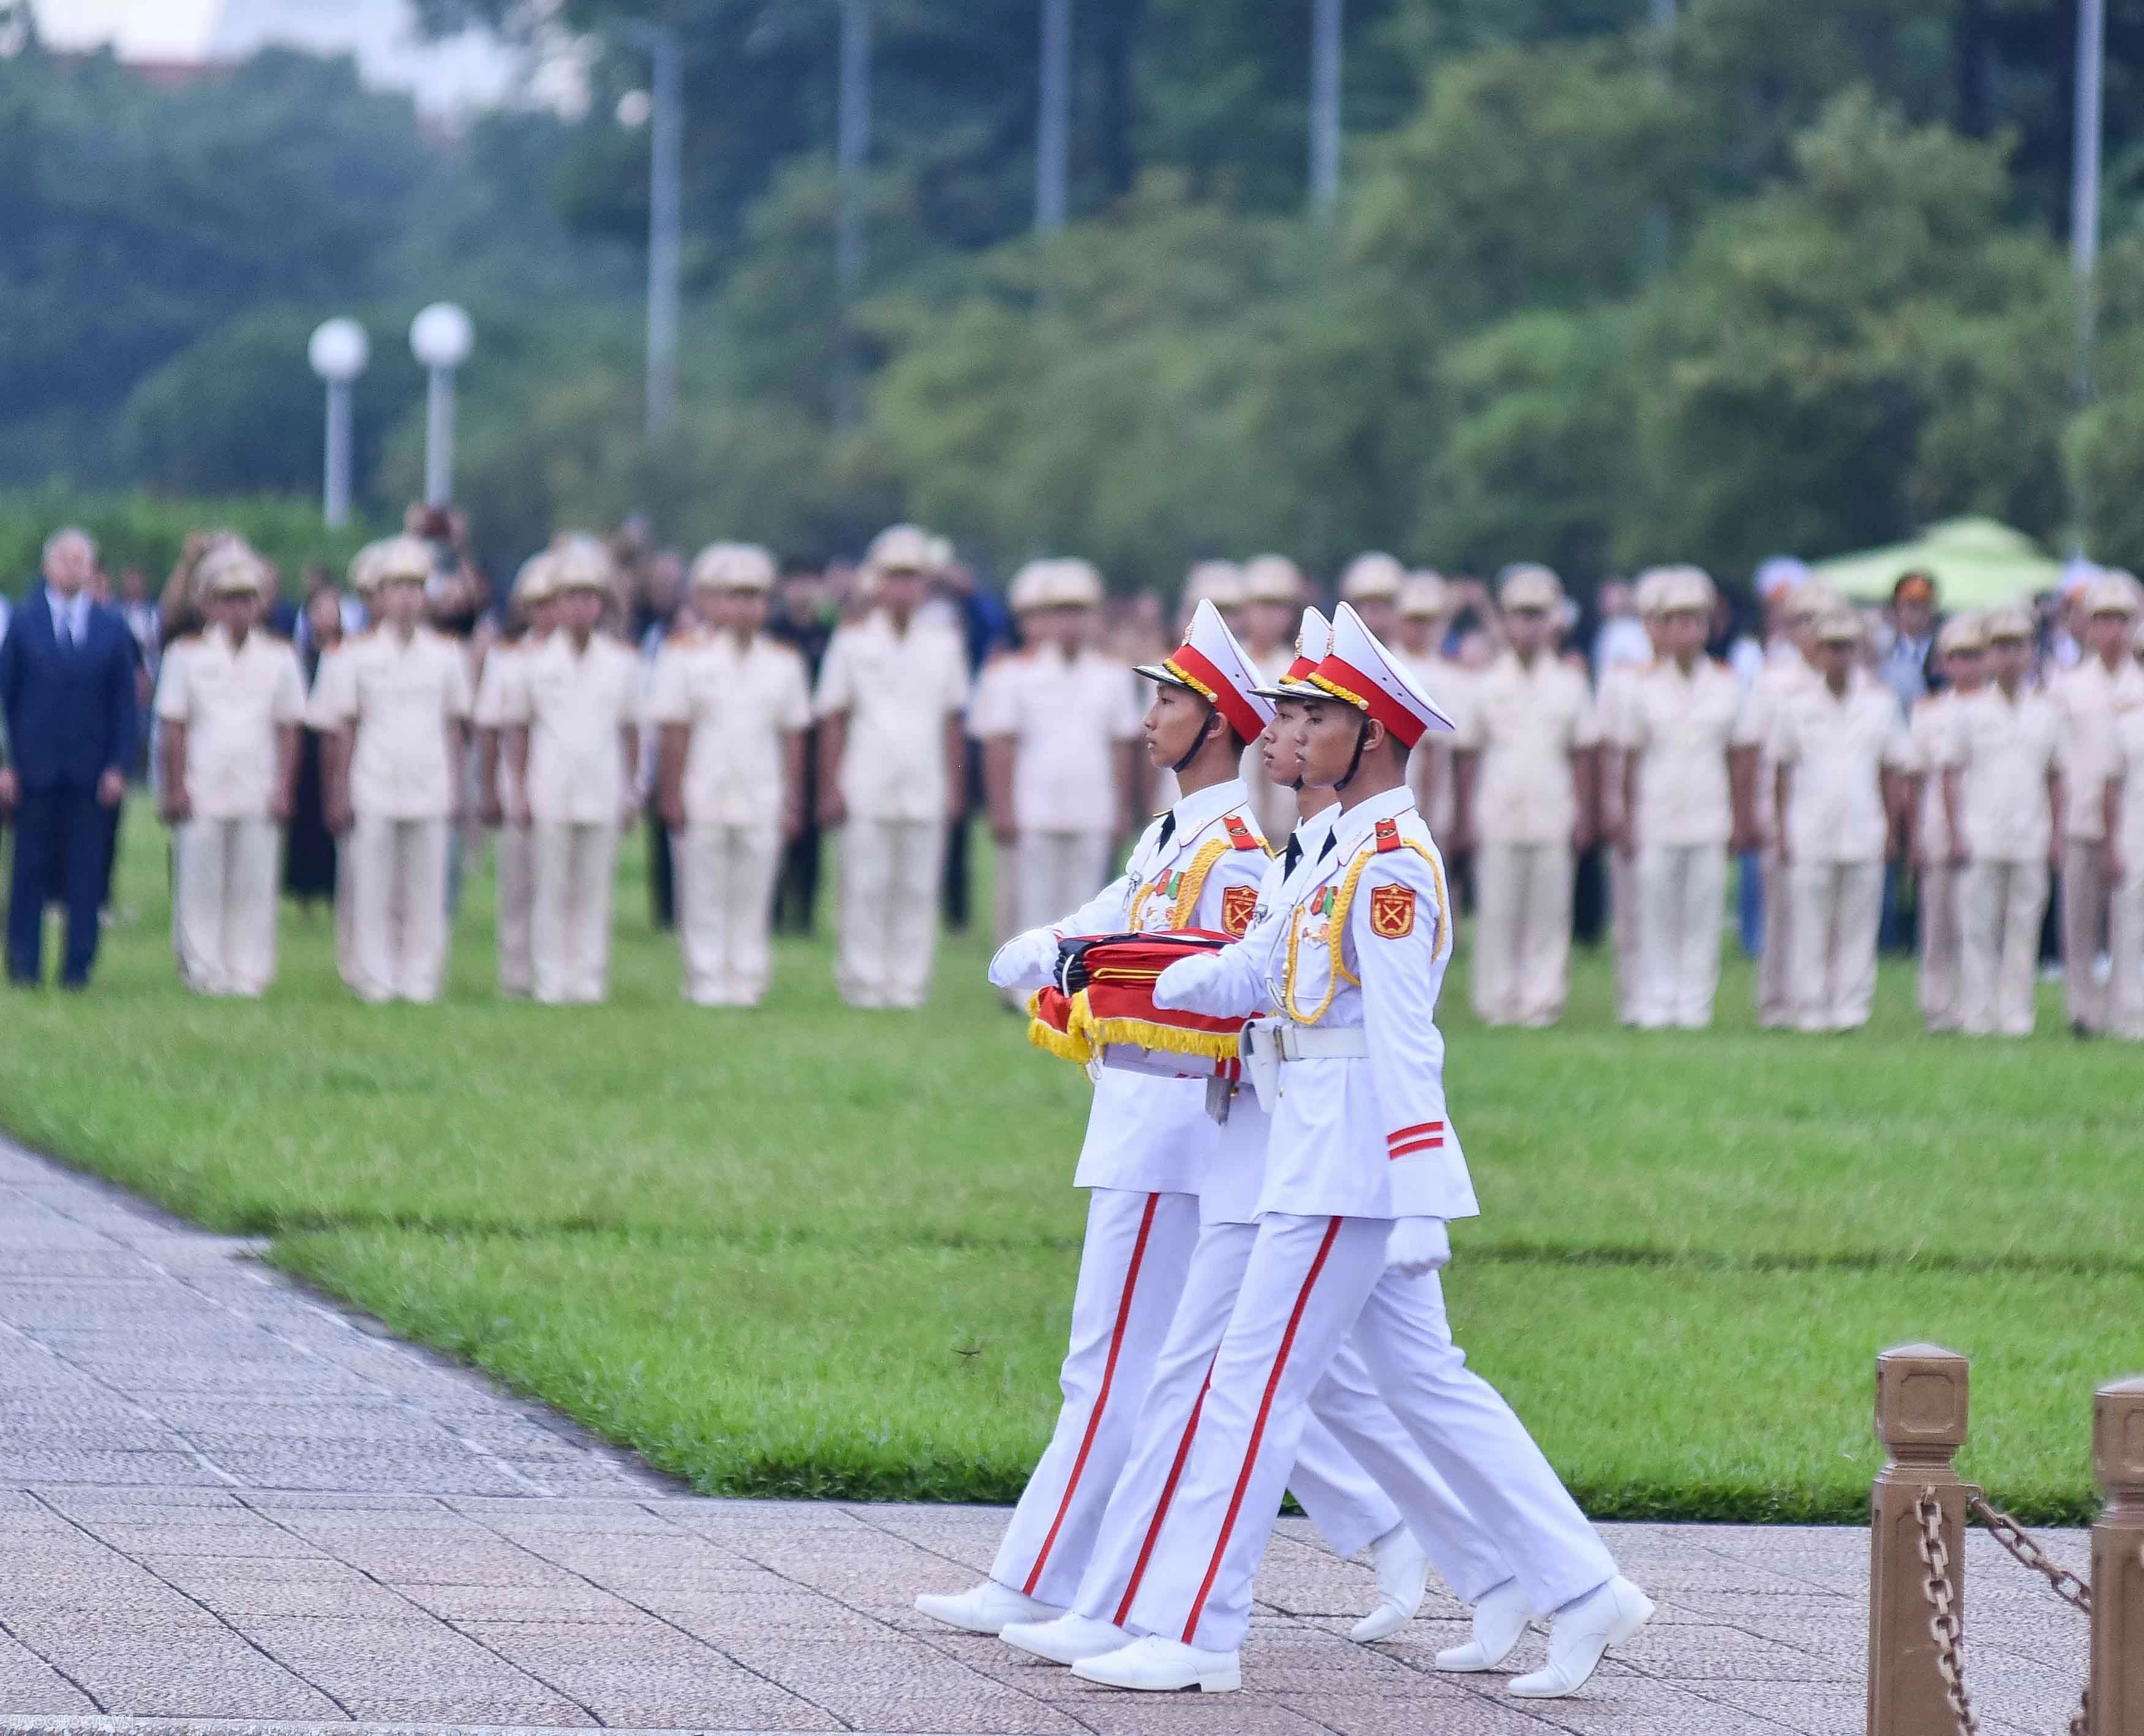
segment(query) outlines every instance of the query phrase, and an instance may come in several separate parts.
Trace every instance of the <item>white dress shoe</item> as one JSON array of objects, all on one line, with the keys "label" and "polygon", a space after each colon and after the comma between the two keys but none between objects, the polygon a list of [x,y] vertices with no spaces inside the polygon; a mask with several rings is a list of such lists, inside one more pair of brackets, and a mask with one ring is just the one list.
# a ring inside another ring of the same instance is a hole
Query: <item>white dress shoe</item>
[{"label": "white dress shoe", "polygon": [[1626,1639],[1637,1632],[1654,1613],[1654,1604],[1635,1585],[1620,1575],[1556,1615],[1551,1628],[1548,1664],[1543,1669],[1512,1679],[1508,1690],[1516,1697],[1535,1699],[1561,1697],[1576,1692],[1592,1675],[1607,1647]]},{"label": "white dress shoe", "polygon": [[920,1612],[948,1625],[967,1631],[995,1636],[1010,1623],[1046,1623],[1065,1613],[1063,1610],[987,1580],[966,1591],[950,1595],[926,1594],[916,1598],[915,1606]]},{"label": "white dress shoe", "polygon": [[1506,1580],[1483,1595],[1473,1608],[1472,1639],[1463,1644],[1440,1651],[1434,1660],[1437,1669],[1461,1673],[1493,1670],[1504,1662],[1524,1634],[1533,1614],[1516,1578]]},{"label": "white dress shoe", "polygon": [[1026,1654],[1068,1666],[1129,1645],[1135,1637],[1118,1625],[1069,1612],[1051,1621],[1014,1623],[1007,1625],[999,1635],[1005,1643]]},{"label": "white dress shoe", "polygon": [[1351,1629],[1349,1638],[1358,1644],[1384,1640],[1398,1633],[1416,1615],[1426,1591],[1429,1567],[1427,1557],[1409,1530],[1402,1525],[1372,1545],[1379,1595],[1378,1605]]},{"label": "white dress shoe", "polygon": [[1194,1689],[1205,1693],[1232,1692],[1240,1687],[1238,1653],[1204,1650],[1156,1636],[1145,1636],[1109,1654],[1074,1663],[1071,1672],[1082,1679],[1109,1686],[1148,1691],[1177,1691]]}]

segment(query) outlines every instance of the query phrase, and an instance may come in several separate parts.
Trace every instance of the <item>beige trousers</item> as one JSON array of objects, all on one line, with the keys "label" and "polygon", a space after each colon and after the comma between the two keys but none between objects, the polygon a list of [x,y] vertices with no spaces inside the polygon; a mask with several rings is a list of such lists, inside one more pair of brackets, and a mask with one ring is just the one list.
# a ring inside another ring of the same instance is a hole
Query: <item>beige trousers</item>
[{"label": "beige trousers", "polygon": [[1797,1012],[1794,985],[1793,900],[1790,873],[1780,859],[1775,845],[1768,845],[1759,852],[1762,894],[1760,952],[1756,975],[1756,1011],[1760,1028],[1785,1028],[1794,1024]]},{"label": "beige trousers", "polygon": [[2062,920],[2066,1014],[2070,1022],[2095,1033],[2105,1029],[2108,1019],[2107,987],[2095,978],[2098,955],[2108,950],[2112,888],[2106,876],[2104,848],[2100,843],[2070,840],[2064,844],[2062,886]]},{"label": "beige trousers", "polygon": [[1926,1029],[1931,1033],[1956,1032],[1961,1020],[1960,940],[1958,904],[1961,872],[1948,862],[1932,864],[1917,871],[1920,977],[1919,999]]},{"label": "beige trousers", "polygon": [[2128,866],[2127,875],[2117,885],[2112,898],[2111,925],[2114,967],[2110,988],[2110,1023],[2116,1035],[2144,1042],[2144,863]]},{"label": "beige trousers", "polygon": [[1526,845],[1483,842],[1476,850],[1476,924],[1472,970],[1476,1014],[1489,1024],[1545,1026],[1556,1023],[1567,1002],[1575,863],[1569,844]]},{"label": "beige trousers", "polygon": [[196,819],[182,824],[175,905],[182,980],[195,992],[212,995],[257,997],[267,989],[275,974],[281,828],[269,818]]},{"label": "beige trousers", "polygon": [[1095,895],[1107,880],[1109,836],[1105,831],[1022,831],[1014,848],[1018,882],[1018,932],[1055,922]]},{"label": "beige trousers", "polygon": [[838,990],[847,1004],[865,1009],[921,1008],[927,997],[932,977],[945,826],[942,821],[891,821],[852,819],[842,828],[839,919],[835,974]]},{"label": "beige trousers", "polygon": [[1612,847],[1606,851],[1610,905],[1610,921],[1616,978],[1617,1017],[1620,1024],[1636,1024],[1644,998],[1642,935],[1642,902],[1635,861]]},{"label": "beige trousers", "polygon": [[533,992],[534,980],[531,941],[533,905],[533,840],[529,826],[508,825],[494,831],[495,903],[495,950],[499,993],[510,997],[527,997]]},{"label": "beige trousers", "polygon": [[1636,1022],[1643,1029],[1703,1029],[1711,1023],[1720,974],[1726,860],[1725,846],[1715,845],[1641,846],[1637,853],[1644,990]]},{"label": "beige trousers", "polygon": [[764,994],[770,971],[769,932],[772,892],[781,848],[780,831],[774,825],[737,826],[694,824],[672,834],[672,854],[677,886],[677,920],[685,998],[699,1005],[755,1006]]},{"label": "beige trousers", "polygon": [[358,968],[355,948],[355,911],[357,879],[356,855],[348,835],[334,841],[336,855],[336,884],[334,903],[335,947],[337,974],[345,985],[355,990],[358,982]]},{"label": "beige trousers", "polygon": [[1864,1026],[1870,1016],[1877,980],[1876,955],[1884,866],[1878,861],[1793,863],[1786,868],[1780,890],[1790,898],[1791,981],[1796,1028],[1805,1032],[1844,1031]]},{"label": "beige trousers", "polygon": [[1968,1035],[2030,1036],[2035,1023],[2035,987],[2039,935],[2048,895],[2049,868],[2044,859],[2027,861],[1975,861],[1961,873],[1958,895],[1962,989],[1961,1028]]},{"label": "beige trousers", "polygon": [[376,1004],[398,999],[425,1004],[439,999],[448,955],[447,886],[449,821],[445,818],[401,819],[359,815],[350,833],[348,855],[360,865],[354,911],[355,990],[362,999]]},{"label": "beige trousers", "polygon": [[531,827],[533,895],[530,932],[534,997],[543,1004],[600,1003],[607,994],[614,868],[618,830],[613,823],[538,822]]}]

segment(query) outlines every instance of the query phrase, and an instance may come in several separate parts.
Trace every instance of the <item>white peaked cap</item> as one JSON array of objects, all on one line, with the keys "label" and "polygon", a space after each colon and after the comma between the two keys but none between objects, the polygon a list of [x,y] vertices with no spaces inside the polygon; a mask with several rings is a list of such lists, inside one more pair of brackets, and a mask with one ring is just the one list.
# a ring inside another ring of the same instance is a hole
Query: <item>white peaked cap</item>
[{"label": "white peaked cap", "polygon": [[1258,690],[1262,697],[1276,700],[1282,697],[1326,697],[1322,690],[1308,685],[1308,677],[1331,650],[1332,624],[1318,608],[1312,606],[1304,608],[1295,642],[1295,657],[1278,678]]},{"label": "white peaked cap", "polygon": [[1235,563],[1210,558],[1196,563],[1186,575],[1182,600],[1188,606],[1209,598],[1225,609],[1241,607],[1248,598],[1243,571]]},{"label": "white peaked cap", "polygon": [[1350,604],[1339,604],[1333,625],[1331,650],[1308,680],[1325,693],[1344,700],[1382,723],[1406,746],[1411,747],[1427,732],[1452,732],[1457,726],[1369,631]]},{"label": "white peaked cap", "polygon": [[1340,596],[1346,600],[1398,600],[1406,578],[1406,569],[1396,558],[1382,551],[1370,551],[1357,555],[1348,565],[1340,583]]},{"label": "white peaked cap", "polygon": [[1050,605],[1050,593],[1055,563],[1045,558],[1027,561],[1015,574],[1006,593],[1007,606],[1017,613]]},{"label": "white peaked cap", "polygon": [[688,582],[690,588],[768,591],[773,586],[777,575],[775,561],[770,552],[760,545],[731,542],[719,542],[706,545],[696,556],[690,568]]},{"label": "white peaked cap", "polygon": [[1138,673],[1157,682],[1198,693],[1216,707],[1244,742],[1257,739],[1276,713],[1273,703],[1258,692],[1259,677],[1210,598],[1199,602],[1182,647],[1159,664],[1139,666]]}]

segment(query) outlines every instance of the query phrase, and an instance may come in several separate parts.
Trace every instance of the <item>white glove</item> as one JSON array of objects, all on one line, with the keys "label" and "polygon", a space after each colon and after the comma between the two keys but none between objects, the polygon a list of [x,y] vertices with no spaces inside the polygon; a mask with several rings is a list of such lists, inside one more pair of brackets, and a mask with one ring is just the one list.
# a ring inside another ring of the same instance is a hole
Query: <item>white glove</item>
[{"label": "white glove", "polygon": [[1440,1270],[1449,1262],[1451,1253],[1447,1221],[1433,1217],[1411,1217],[1395,1221],[1386,1250],[1387,1269],[1400,1277],[1412,1278]]},{"label": "white glove", "polygon": [[989,970],[989,981],[993,987],[1006,990],[1040,989],[1052,980],[1057,956],[1059,936],[1053,929],[1041,928],[1020,934],[1005,944],[993,957]]}]

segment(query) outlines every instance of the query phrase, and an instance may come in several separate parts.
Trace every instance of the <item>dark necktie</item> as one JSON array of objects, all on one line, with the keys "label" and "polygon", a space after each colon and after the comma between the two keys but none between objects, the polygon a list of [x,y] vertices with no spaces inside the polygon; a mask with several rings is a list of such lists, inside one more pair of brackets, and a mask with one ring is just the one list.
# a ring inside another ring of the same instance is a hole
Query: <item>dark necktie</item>
[{"label": "dark necktie", "polygon": [[1291,876],[1301,861],[1303,848],[1299,836],[1292,836],[1283,853],[1283,880]]},{"label": "dark necktie", "polygon": [[1173,836],[1175,829],[1175,819],[1173,808],[1163,816],[1161,826],[1156,837],[1156,851],[1167,846]]}]

